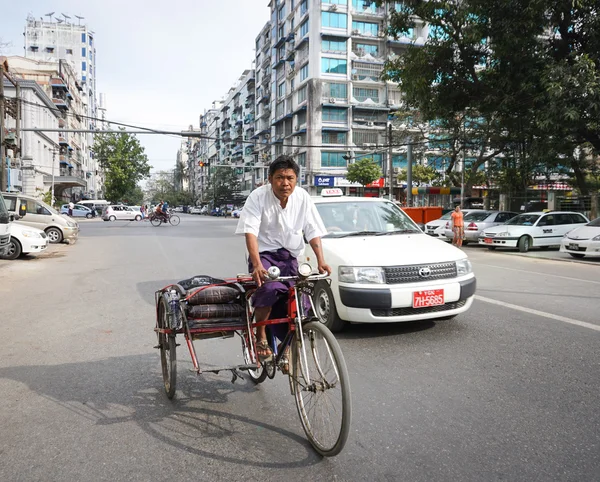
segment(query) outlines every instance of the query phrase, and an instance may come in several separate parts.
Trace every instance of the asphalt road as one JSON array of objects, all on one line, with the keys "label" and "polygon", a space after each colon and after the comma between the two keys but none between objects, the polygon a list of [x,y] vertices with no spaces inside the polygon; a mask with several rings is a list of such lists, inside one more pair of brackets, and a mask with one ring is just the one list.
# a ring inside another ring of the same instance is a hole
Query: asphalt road
[{"label": "asphalt road", "polygon": [[[600,263],[571,263],[511,255],[467,247],[478,277],[477,299],[470,311],[452,321],[385,325],[354,325],[338,336],[350,371],[354,409],[351,436],[343,453],[332,459],[319,458],[305,439],[287,383],[282,375],[257,387],[247,380],[231,384],[228,374],[197,376],[189,371],[191,364],[184,345],[179,348],[178,392],[173,402],[164,395],[154,332],[154,291],[168,283],[197,274],[228,276],[245,271],[243,238],[232,236],[235,220],[183,215],[181,226],[154,228],[147,223],[82,221],[80,239],[75,245],[54,247],[42,257],[0,262],[0,315],[3,341],[0,356],[0,481],[324,480],[423,481],[471,480],[588,481],[600,479],[600,299]],[[241,359],[238,339],[199,341],[205,364],[219,365]]]}]

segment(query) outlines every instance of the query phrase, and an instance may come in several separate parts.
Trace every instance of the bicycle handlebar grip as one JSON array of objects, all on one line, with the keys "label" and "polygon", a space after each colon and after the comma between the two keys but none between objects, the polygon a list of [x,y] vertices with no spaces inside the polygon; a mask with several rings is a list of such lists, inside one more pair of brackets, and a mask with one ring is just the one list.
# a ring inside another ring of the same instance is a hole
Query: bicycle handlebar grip
[{"label": "bicycle handlebar grip", "polygon": [[279,268],[276,266],[272,266],[268,268],[267,272],[268,276],[271,280],[275,280],[279,277],[281,273]]}]

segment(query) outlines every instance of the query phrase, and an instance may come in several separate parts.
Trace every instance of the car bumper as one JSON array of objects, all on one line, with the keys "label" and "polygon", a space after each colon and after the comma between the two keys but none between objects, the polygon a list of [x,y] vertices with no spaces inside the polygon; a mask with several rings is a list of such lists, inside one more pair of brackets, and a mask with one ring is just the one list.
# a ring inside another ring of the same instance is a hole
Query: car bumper
[{"label": "car bumper", "polygon": [[[339,301],[336,305],[339,317],[352,323],[375,323],[416,321],[451,316],[465,312],[470,308],[476,288],[476,279],[473,274],[456,280],[442,280],[430,283],[425,288],[422,283],[416,284],[396,285],[392,287],[379,287],[375,288],[357,287],[347,285],[339,286]],[[413,293],[417,291],[434,290],[444,289],[444,304],[431,307],[413,308]]]},{"label": "car bumper", "polygon": [[[481,245],[487,246],[511,248],[517,248],[519,238],[501,237],[488,238],[480,236],[478,239],[478,243]],[[486,239],[491,240],[490,242],[486,242]]]},{"label": "car bumper", "polygon": [[65,227],[67,228],[63,228],[63,236],[65,240],[71,240],[69,241],[76,240],[78,237],[79,231],[79,227]]},{"label": "car bumper", "polygon": [[25,254],[34,254],[39,253],[46,250],[48,246],[49,242],[48,238],[43,239],[41,238],[25,238],[20,240],[22,247],[22,252]]},{"label": "car bumper", "polygon": [[576,240],[566,239],[561,242],[560,252],[577,254],[586,256],[587,257],[600,257],[600,241],[584,240]]}]

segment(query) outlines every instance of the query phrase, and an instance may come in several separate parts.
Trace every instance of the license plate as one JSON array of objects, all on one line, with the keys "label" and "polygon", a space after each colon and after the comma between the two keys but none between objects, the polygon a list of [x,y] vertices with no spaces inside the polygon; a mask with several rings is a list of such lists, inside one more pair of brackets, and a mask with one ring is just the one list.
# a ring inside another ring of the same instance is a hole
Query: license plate
[{"label": "license plate", "polygon": [[493,243],[493,239],[491,238],[484,238],[484,243],[488,244],[492,244]]},{"label": "license plate", "polygon": [[579,245],[574,243],[570,243],[568,246],[569,249],[574,250],[579,250]]},{"label": "license plate", "polygon": [[444,289],[437,289],[435,290],[428,290],[413,292],[413,308],[421,308],[442,305],[444,304]]}]

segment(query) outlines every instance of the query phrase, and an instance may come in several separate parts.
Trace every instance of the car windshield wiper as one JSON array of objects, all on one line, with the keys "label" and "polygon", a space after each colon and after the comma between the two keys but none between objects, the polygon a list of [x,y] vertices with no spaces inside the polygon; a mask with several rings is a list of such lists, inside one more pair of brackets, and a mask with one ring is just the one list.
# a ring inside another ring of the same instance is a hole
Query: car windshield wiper
[{"label": "car windshield wiper", "polygon": [[382,233],[379,231],[359,231],[357,232],[353,232],[345,234],[336,237],[340,238],[352,236],[372,235],[378,235]]},{"label": "car windshield wiper", "polygon": [[381,232],[377,234],[378,236],[387,235],[403,234],[414,233],[420,233],[423,231],[412,229],[399,229],[401,230],[397,230],[385,232]]}]

